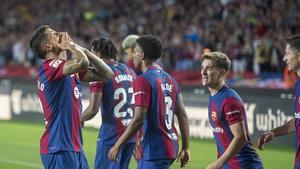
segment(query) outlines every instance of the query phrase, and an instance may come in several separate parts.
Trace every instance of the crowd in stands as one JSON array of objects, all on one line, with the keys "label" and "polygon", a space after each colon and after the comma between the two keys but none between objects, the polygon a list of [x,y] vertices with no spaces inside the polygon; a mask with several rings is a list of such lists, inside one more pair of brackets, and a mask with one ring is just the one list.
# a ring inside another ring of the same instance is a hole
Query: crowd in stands
[{"label": "crowd in stands", "polygon": [[[87,47],[92,39],[102,36],[109,36],[121,50],[122,39],[129,34],[154,34],[161,38],[166,48],[162,62],[168,71],[190,71],[199,69],[202,54],[205,50],[212,51],[218,50],[227,54],[232,60],[232,70],[234,78],[242,78],[246,71],[258,76],[265,72],[282,73],[285,67],[282,61],[284,53],[284,39],[288,36],[300,33],[300,0],[212,0],[208,1],[196,0],[119,0],[68,0],[64,1],[58,0],[37,1],[33,0],[12,0],[1,2],[0,11],[0,68],[13,67],[37,68],[39,62],[29,48],[28,42],[33,30],[40,25],[47,24],[57,30],[68,32],[74,40]],[[34,71],[29,71],[31,76],[35,76]]]}]

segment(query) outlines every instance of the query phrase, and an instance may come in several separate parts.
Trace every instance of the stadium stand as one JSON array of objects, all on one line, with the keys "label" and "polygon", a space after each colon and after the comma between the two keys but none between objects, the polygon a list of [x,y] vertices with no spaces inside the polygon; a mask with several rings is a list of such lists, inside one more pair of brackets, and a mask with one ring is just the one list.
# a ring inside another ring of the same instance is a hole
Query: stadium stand
[{"label": "stadium stand", "polygon": [[[0,13],[0,58],[1,76],[11,76],[20,75],[9,69],[32,69],[28,71],[20,71],[22,77],[35,77],[34,69],[39,63],[30,50],[28,44],[30,33],[38,26],[42,24],[48,24],[56,29],[69,31],[72,37],[86,47],[94,37],[107,36],[112,38],[120,49],[123,38],[129,34],[152,34],[157,35],[162,39],[166,49],[162,61],[166,69],[184,74],[199,69],[200,61],[203,49],[220,50],[229,55],[232,60],[232,81],[242,83],[250,74],[255,76],[258,82],[262,79],[261,74],[269,74],[271,81],[276,76],[275,81],[280,81],[278,88],[284,87],[282,74],[284,67],[282,63],[284,37],[298,33],[300,29],[299,0],[279,0],[275,1],[269,0],[264,1],[256,0],[220,0],[204,1],[192,0],[186,1],[182,0],[148,1],[135,0],[125,1],[114,0],[110,1],[70,0],[66,1],[52,0],[47,1],[21,0],[11,0],[1,2]],[[200,79],[196,80],[188,75],[186,79],[179,77],[179,82],[198,85]],[[259,85],[253,83],[254,87]],[[31,72],[26,74],[23,72]]]}]

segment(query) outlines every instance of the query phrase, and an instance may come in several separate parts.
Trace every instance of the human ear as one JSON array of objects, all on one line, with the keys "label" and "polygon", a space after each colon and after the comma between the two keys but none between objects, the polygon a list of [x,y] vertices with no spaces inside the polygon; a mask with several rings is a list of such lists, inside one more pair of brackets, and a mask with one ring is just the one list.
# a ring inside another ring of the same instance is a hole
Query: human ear
[{"label": "human ear", "polygon": [[44,50],[48,52],[48,51],[52,50],[52,45],[46,44],[44,45],[43,46]]}]

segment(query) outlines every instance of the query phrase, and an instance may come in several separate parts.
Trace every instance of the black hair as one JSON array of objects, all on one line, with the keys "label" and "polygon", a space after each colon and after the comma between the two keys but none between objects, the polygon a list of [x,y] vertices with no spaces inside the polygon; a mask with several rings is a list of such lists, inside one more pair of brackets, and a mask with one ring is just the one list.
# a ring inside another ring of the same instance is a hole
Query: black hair
[{"label": "black hair", "polygon": [[111,59],[117,60],[116,59],[117,54],[118,56],[118,51],[114,44],[113,44],[112,40],[108,38],[101,37],[98,39],[96,39],[92,41],[91,46],[91,50],[92,48],[95,52],[99,52],[100,53],[102,58]]},{"label": "black hair", "polygon": [[162,56],[163,51],[163,47],[161,41],[156,37],[152,35],[144,35],[140,37],[136,40],[137,43],[141,48],[143,50],[145,59],[147,59],[156,60]]},{"label": "black hair", "polygon": [[45,33],[46,29],[51,28],[47,25],[41,25],[43,26],[39,26],[34,32],[30,40],[30,47],[35,55],[40,58],[45,59],[46,54],[47,54],[43,47],[43,44],[47,37],[47,35]]},{"label": "black hair", "polygon": [[298,52],[300,52],[300,35],[296,35],[288,38],[286,38],[286,43],[288,44],[294,49]]}]

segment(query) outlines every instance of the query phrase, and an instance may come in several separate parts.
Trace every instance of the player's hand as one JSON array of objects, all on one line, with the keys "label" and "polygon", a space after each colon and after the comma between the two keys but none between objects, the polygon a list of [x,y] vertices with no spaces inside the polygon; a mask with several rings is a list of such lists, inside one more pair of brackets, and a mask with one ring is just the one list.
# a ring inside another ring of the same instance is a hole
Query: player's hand
[{"label": "player's hand", "polygon": [[133,155],[136,161],[140,160],[141,158],[140,148],[141,144],[141,140],[138,140],[136,143],[134,150]]},{"label": "player's hand", "polygon": [[182,150],[180,151],[178,156],[177,158],[177,162],[180,161],[181,163],[181,168],[185,167],[186,164],[187,166],[187,164],[190,160],[190,152],[187,148],[186,150]]},{"label": "player's hand", "polygon": [[72,46],[75,46],[75,44],[67,32],[61,32],[59,35],[58,45],[61,49],[65,50],[67,49],[71,49]]},{"label": "player's hand", "polygon": [[263,149],[264,145],[270,141],[274,138],[274,132],[270,131],[266,132],[261,135],[260,136],[258,139],[258,146],[259,150],[263,151]]},{"label": "player's hand", "polygon": [[221,169],[222,166],[216,161],[212,163],[207,166],[206,169]]},{"label": "player's hand", "polygon": [[118,158],[119,149],[120,148],[115,145],[109,150],[108,157],[111,161],[118,161],[117,156]]}]

